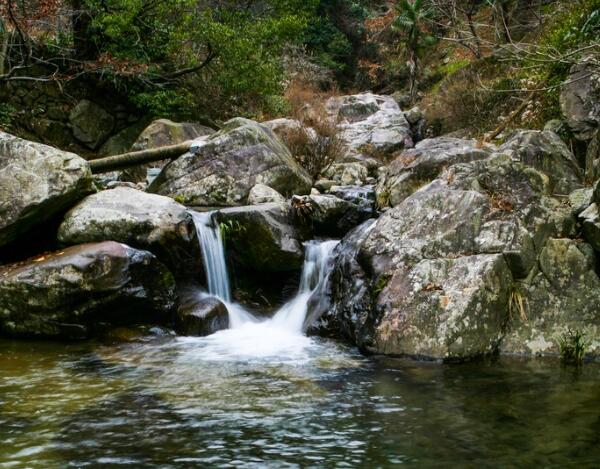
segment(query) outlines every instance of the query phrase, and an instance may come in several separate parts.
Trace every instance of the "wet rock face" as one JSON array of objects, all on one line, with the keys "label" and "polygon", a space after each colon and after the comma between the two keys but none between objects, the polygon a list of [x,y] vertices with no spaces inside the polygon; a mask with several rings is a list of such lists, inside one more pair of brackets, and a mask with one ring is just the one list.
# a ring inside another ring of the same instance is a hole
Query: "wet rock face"
[{"label": "wet rock face", "polygon": [[187,205],[200,206],[236,206],[245,204],[251,189],[257,184],[264,184],[284,195],[309,193],[312,183],[310,176],[297,164],[286,147],[268,128],[250,120],[238,118],[228,122],[221,131],[198,141],[194,154],[189,152],[167,165],[147,191],[180,199]]},{"label": "wet rock face", "polygon": [[68,212],[58,231],[58,240],[65,245],[70,245],[109,240],[121,242],[140,249],[146,249],[152,252],[175,272],[179,274],[198,272],[201,268],[201,255],[196,231],[192,217],[184,207],[167,197],[147,193],[128,187],[119,187],[99,192],[86,198]]},{"label": "wet rock face", "polygon": [[0,330],[2,334],[17,337],[85,338],[109,326],[143,323],[167,323],[171,321],[176,299],[174,279],[170,272],[149,252],[136,250],[115,241],[76,246],[21,263],[2,267],[0,271]]},{"label": "wet rock face", "polygon": [[312,195],[310,196],[294,196],[292,199],[292,206],[300,205],[305,209],[304,213],[297,213],[296,220],[297,223],[303,225],[304,229],[311,233],[310,237],[321,236],[336,238],[342,237],[352,229],[367,219],[371,215],[357,204],[337,197],[333,195]]},{"label": "wet rock face", "polygon": [[512,319],[506,336],[502,342],[501,349],[503,353],[524,355],[551,354],[558,355],[560,351],[560,344],[569,330],[582,332],[588,345],[587,354],[597,356],[600,351],[600,281],[596,269],[597,258],[590,245],[569,239],[550,239],[546,244],[539,258],[539,268],[526,280],[518,284],[511,311]]},{"label": "wet rock face", "polygon": [[364,218],[369,218],[375,214],[376,208],[376,194],[373,186],[369,185],[363,186],[333,186],[329,189],[328,194],[332,195],[348,202],[355,204]]},{"label": "wet rock face", "polygon": [[93,191],[91,173],[87,162],[79,156],[44,145],[31,142],[0,132],[0,247],[17,239],[20,235],[50,219]]},{"label": "wet rock face", "polygon": [[303,252],[301,242],[302,237],[292,222],[287,204],[270,203],[258,205],[224,209],[217,212],[216,217],[221,226],[226,245],[227,252],[244,268],[263,273],[276,272],[288,272],[300,269],[303,262]]},{"label": "wet rock face", "polygon": [[178,306],[177,333],[190,336],[206,336],[225,329],[229,328],[229,321],[228,312],[225,304],[216,298],[212,297],[204,297],[190,295]]},{"label": "wet rock face", "polygon": [[362,160],[372,157],[385,157],[397,150],[412,146],[410,125],[395,100],[391,97],[365,93],[356,95],[344,96],[331,98],[327,103],[327,110],[331,118],[340,123],[340,137],[348,149],[347,160]]},{"label": "wet rock face", "polygon": [[379,316],[373,307],[373,282],[359,261],[358,256],[361,247],[365,239],[375,224],[375,220],[368,220],[347,234],[336,248],[333,255],[334,266],[329,279],[328,292],[330,307],[321,316],[313,318],[312,322],[308,326],[307,333],[312,334],[342,338],[358,345],[362,350],[373,353],[377,351],[373,346],[373,337],[374,325]]},{"label": "wet rock face", "polygon": [[582,60],[581,62],[573,66],[568,77],[561,89],[560,100],[561,109],[567,120],[568,125],[573,133],[579,140],[588,141],[592,139],[600,124],[600,74],[596,65],[594,65],[592,60]]},{"label": "wet rock face", "polygon": [[459,163],[464,163],[485,158],[491,154],[493,147],[489,145],[483,145],[474,140],[470,140],[447,137],[441,137],[420,141],[415,148],[406,150],[389,165],[384,171],[377,187],[378,199],[383,206],[396,206],[419,188],[434,180],[448,166]]}]

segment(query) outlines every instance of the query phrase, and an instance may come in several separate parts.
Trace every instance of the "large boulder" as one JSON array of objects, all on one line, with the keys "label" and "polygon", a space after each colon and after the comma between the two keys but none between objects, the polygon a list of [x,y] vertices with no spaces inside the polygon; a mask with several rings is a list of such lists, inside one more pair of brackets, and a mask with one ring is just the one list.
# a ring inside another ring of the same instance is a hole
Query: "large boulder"
[{"label": "large boulder", "polygon": [[69,115],[69,119],[74,137],[89,148],[95,150],[109,137],[113,130],[114,126],[114,117],[98,105],[88,100],[83,99],[71,111]]},{"label": "large boulder", "polygon": [[326,169],[324,175],[338,185],[363,185],[367,180],[369,176],[369,170],[363,163],[351,162],[345,163],[335,163]]},{"label": "large boulder", "polygon": [[278,192],[271,188],[263,184],[256,184],[250,191],[247,202],[248,202],[248,205],[254,205],[266,203],[283,203],[287,200]]},{"label": "large boulder", "polygon": [[87,162],[75,154],[66,152],[44,145],[27,141],[2,132],[0,132],[0,246],[10,243],[29,230],[59,214],[93,190],[91,173]]},{"label": "large boulder", "polygon": [[375,349],[381,353],[392,355],[402,355],[449,360],[462,360],[496,352],[503,334],[511,282],[510,271],[502,255],[477,255],[455,258],[423,259],[407,273],[394,274],[379,296],[377,303],[383,313],[375,331]]},{"label": "large boulder", "polygon": [[147,193],[128,187],[118,187],[113,189],[99,192],[86,198],[68,212],[58,231],[58,238],[61,243],[71,245],[109,240],[121,242],[137,248],[150,251],[177,273],[186,273],[195,272],[201,268],[201,255],[196,230],[192,217],[185,207],[167,197]]},{"label": "large boulder", "polygon": [[292,199],[292,207],[296,207],[297,211],[296,216],[299,222],[302,223],[312,232],[313,236],[324,236],[337,238],[342,237],[352,229],[366,220],[370,214],[357,204],[337,197],[333,195],[312,195],[308,196],[294,196]]},{"label": "large boulder", "polygon": [[104,156],[111,156],[128,152],[146,126],[147,121],[143,119],[125,128],[109,138],[100,148],[97,154]]},{"label": "large boulder", "polygon": [[519,161],[544,173],[549,177],[551,185],[551,192],[562,195],[567,195],[577,189],[582,187],[582,175],[572,152],[556,133],[549,131],[523,130],[515,133],[499,148],[499,152],[508,154],[514,159]]},{"label": "large boulder", "polygon": [[246,203],[251,188],[260,183],[266,185],[287,196],[294,193],[303,194],[310,192],[312,181],[309,175],[299,166],[283,143],[266,127],[250,120],[238,118],[227,122],[221,131],[198,141],[194,149],[195,153],[187,153],[166,166],[149,188],[149,191],[183,200],[186,205],[201,206],[237,206]]},{"label": "large boulder", "polygon": [[11,336],[62,338],[84,338],[110,326],[143,323],[167,323],[171,321],[176,299],[174,279],[168,270],[149,252],[136,250],[116,241],[76,246],[21,263],[0,267],[0,333]]},{"label": "large boulder", "polygon": [[188,297],[183,300],[178,307],[177,330],[179,334],[190,336],[206,336],[225,329],[229,328],[229,317],[227,307],[219,299],[196,292],[196,294],[188,294]]},{"label": "large boulder", "polygon": [[279,118],[263,122],[262,125],[266,126],[285,142],[288,138],[292,138],[299,133],[305,132],[312,137],[317,137],[314,129],[305,126],[299,121],[295,119],[285,118]]},{"label": "large boulder", "polygon": [[475,140],[470,140],[448,137],[440,137],[421,141],[414,148],[406,150],[381,172],[377,188],[377,195],[380,206],[396,206],[419,188],[434,180],[446,168],[454,164],[468,162],[488,157],[492,152],[493,146],[481,144]]},{"label": "large boulder", "polygon": [[588,354],[596,356],[600,355],[600,279],[596,271],[597,260],[592,248],[587,244],[568,239],[550,239],[546,244],[539,258],[539,269],[527,280],[519,284],[513,295],[510,326],[501,346],[501,352],[508,354],[531,355],[556,355],[560,353],[561,343],[569,340],[569,331],[583,333]]},{"label": "large boulder", "polygon": [[132,151],[136,151],[157,148],[165,146],[178,144],[190,140],[194,140],[200,137],[210,135],[215,133],[214,129],[195,123],[180,123],[174,122],[168,119],[158,119],[149,124],[139,135],[131,148]]},{"label": "large boulder", "polygon": [[453,165],[441,173],[439,177],[384,213],[374,224],[359,228],[341,242],[331,282],[332,308],[313,327],[317,332],[344,336],[368,352],[446,360],[465,360],[477,356],[495,353],[509,324],[514,280],[529,278],[534,275],[539,256],[549,238],[576,235],[572,208],[552,197],[550,180],[545,174],[504,154],[498,154],[486,158]]},{"label": "large boulder", "polygon": [[584,236],[586,240],[596,251],[600,252],[600,208],[598,203],[593,203],[588,208],[581,212],[579,216],[582,226]]},{"label": "large boulder", "polygon": [[331,119],[339,123],[339,136],[347,148],[346,159],[350,161],[355,160],[363,160],[367,158],[385,158],[396,151],[413,145],[411,136],[410,125],[394,99],[390,96],[382,96],[369,93],[353,95],[330,98],[326,104],[327,111]]},{"label": "large boulder", "polygon": [[302,236],[295,228],[290,217],[289,209],[286,204],[271,203],[252,206],[238,207],[223,209],[216,213],[217,221],[221,224],[227,250],[235,261],[248,270],[259,272],[281,272],[294,271],[300,269],[303,263],[303,252],[300,240]]},{"label": "large boulder", "polygon": [[359,210],[365,218],[369,218],[375,214],[376,206],[376,195],[374,187],[370,185],[363,186],[345,185],[338,186],[334,184],[328,191],[328,193],[346,201],[350,202],[358,206]]},{"label": "large boulder", "polygon": [[[158,148],[203,138],[216,132],[212,129],[195,123],[180,123],[174,122],[168,119],[158,119],[151,123],[141,131],[131,146],[130,151],[138,151]],[[146,165],[139,165],[135,167],[126,169],[119,175],[119,179],[123,181],[142,182],[146,180],[148,168],[162,168],[171,160],[163,160]]]},{"label": "large boulder", "polygon": [[573,66],[567,79],[561,88],[560,99],[561,109],[566,118],[571,131],[579,140],[588,141],[592,139],[600,124],[600,70],[595,59],[591,58],[581,61]]}]

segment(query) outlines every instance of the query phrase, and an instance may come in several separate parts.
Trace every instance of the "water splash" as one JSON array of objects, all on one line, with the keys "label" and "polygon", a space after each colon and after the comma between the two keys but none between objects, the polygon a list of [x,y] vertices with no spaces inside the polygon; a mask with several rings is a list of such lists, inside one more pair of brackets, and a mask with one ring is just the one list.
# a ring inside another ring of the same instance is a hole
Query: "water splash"
[{"label": "water splash", "polygon": [[281,360],[292,359],[296,362],[314,342],[303,334],[304,325],[310,307],[321,307],[321,301],[329,273],[332,254],[339,241],[310,241],[305,244],[305,258],[298,292],[295,297],[278,310],[272,318],[261,320],[238,304],[231,301],[231,296],[224,247],[219,227],[215,222],[213,212],[193,213],[203,255],[204,266],[208,283],[208,294],[221,299],[225,304],[229,312],[230,328],[200,339],[204,345],[204,353],[213,357],[220,357],[225,360],[238,359],[274,359]]},{"label": "water splash", "polygon": [[296,297],[282,307],[275,315],[271,321],[275,326],[286,329],[290,331],[298,333],[302,332],[310,303],[316,304],[323,293],[328,275],[330,271],[330,260],[334,249],[340,242],[331,240],[329,241],[312,241],[305,243],[305,259],[303,267],[299,289]]}]

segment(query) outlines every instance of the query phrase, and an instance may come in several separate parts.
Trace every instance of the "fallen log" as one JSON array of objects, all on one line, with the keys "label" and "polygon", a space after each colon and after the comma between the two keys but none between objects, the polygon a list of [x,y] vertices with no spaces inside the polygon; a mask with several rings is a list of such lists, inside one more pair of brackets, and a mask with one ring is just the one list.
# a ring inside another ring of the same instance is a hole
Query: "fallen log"
[{"label": "fallen log", "polygon": [[95,174],[113,171],[152,162],[168,159],[174,159],[189,151],[192,141],[187,141],[179,144],[166,146],[157,148],[137,151],[106,157],[88,161],[91,171]]}]

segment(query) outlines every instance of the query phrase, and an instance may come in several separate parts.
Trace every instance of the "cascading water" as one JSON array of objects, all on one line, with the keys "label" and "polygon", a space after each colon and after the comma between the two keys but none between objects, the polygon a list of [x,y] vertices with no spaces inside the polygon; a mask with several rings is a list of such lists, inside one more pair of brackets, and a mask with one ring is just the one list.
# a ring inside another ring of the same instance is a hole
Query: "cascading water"
[{"label": "cascading water", "polygon": [[304,323],[310,304],[317,304],[326,284],[331,256],[338,241],[310,241],[305,244],[305,257],[298,294],[277,311],[272,318],[260,321],[238,304],[232,302],[230,292],[224,248],[219,228],[214,222],[211,212],[193,214],[202,250],[209,294],[217,297],[225,303],[229,312],[230,328],[200,339],[206,343],[202,350],[204,359],[223,360],[257,358],[265,358],[283,360],[290,359],[296,361],[311,343],[310,339],[303,334]]},{"label": "cascading water", "polygon": [[231,298],[228,274],[226,265],[224,248],[219,227],[213,219],[213,212],[192,212],[193,217],[201,248],[203,258],[204,270],[207,278],[208,288],[208,293],[226,302],[230,302]]},{"label": "cascading water", "polygon": [[304,245],[306,251],[299,289],[297,295],[280,309],[271,320],[274,325],[283,328],[300,333],[303,329],[304,322],[307,314],[309,303],[312,298],[321,294],[326,282],[329,271],[329,262],[333,251],[339,241],[310,241]]}]

